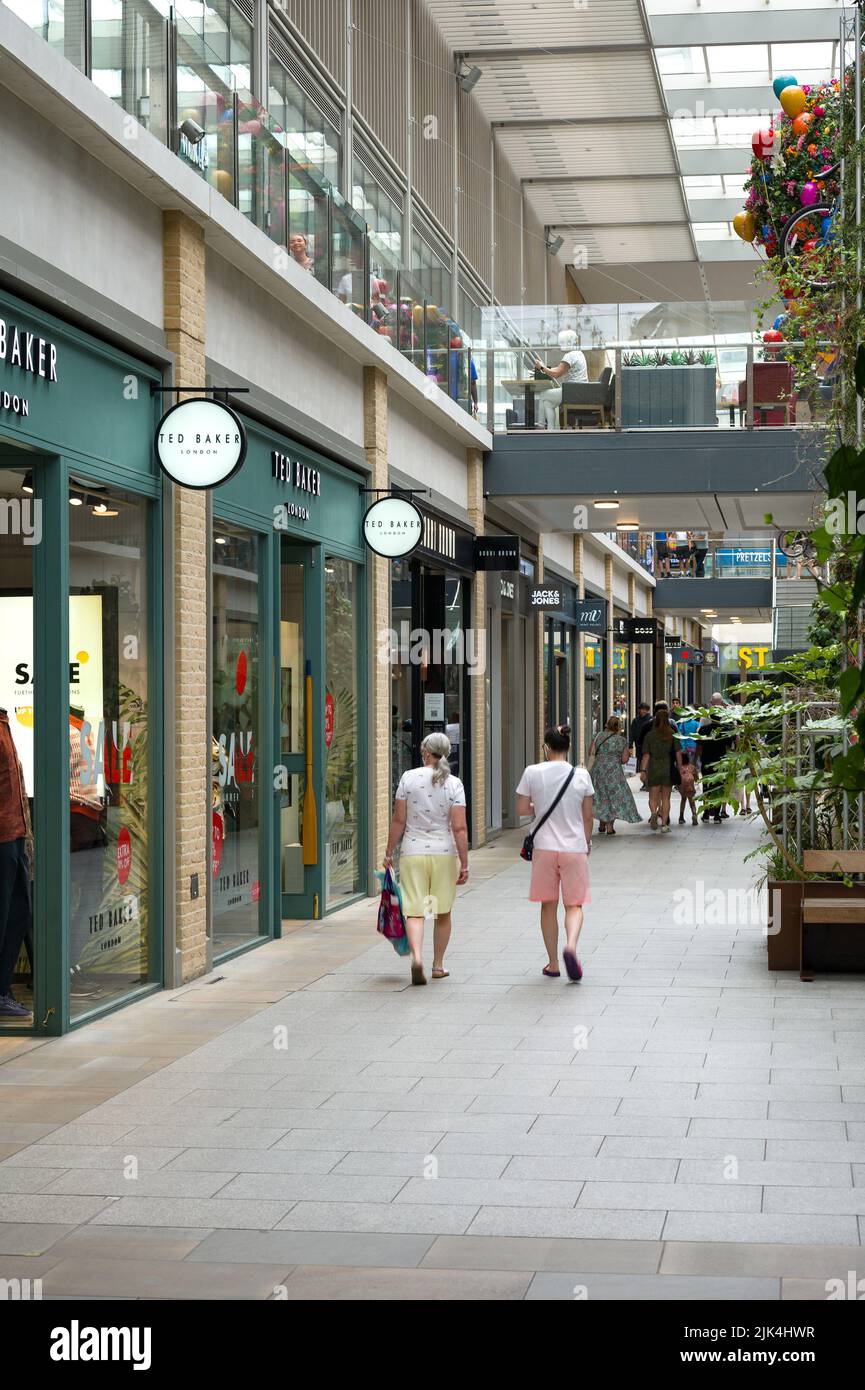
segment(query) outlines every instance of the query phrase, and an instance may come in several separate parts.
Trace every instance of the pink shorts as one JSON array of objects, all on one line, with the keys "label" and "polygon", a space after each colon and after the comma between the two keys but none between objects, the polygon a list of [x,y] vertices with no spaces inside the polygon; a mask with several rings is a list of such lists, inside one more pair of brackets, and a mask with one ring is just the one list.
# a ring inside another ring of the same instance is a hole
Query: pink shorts
[{"label": "pink shorts", "polygon": [[591,900],[587,853],[577,852],[563,852],[544,850],[535,848],[533,854],[529,902],[558,902],[560,893],[566,907],[588,904]]}]

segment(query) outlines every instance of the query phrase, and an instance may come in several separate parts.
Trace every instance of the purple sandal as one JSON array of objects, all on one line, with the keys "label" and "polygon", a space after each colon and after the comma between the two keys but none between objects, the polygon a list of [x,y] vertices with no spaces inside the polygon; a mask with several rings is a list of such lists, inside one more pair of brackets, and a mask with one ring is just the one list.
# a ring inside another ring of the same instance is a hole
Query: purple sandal
[{"label": "purple sandal", "polygon": [[545,966],[542,971],[542,974],[549,978],[560,978],[560,971],[552,971],[549,966]]},{"label": "purple sandal", "polygon": [[573,982],[579,982],[582,978],[582,968],[574,952],[567,949],[563,951],[563,959],[569,979]]}]

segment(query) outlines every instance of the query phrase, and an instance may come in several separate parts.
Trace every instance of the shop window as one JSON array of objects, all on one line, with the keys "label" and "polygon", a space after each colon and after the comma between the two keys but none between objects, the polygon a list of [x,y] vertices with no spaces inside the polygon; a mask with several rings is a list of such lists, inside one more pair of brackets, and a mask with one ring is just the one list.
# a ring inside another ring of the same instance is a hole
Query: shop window
[{"label": "shop window", "polygon": [[351,562],[332,556],[325,559],[325,610],[326,678],[324,727],[325,735],[325,789],[326,811],[325,860],[325,896],[327,910],[360,892],[360,853],[358,768],[362,751],[359,745],[358,620],[358,566]]},{"label": "shop window", "polygon": [[289,768],[286,790],[281,795],[280,810],[281,893],[285,895],[301,895],[304,890],[304,873],[302,827],[305,775],[294,770],[291,764],[305,753],[304,564],[290,560],[284,547],[281,565],[280,654],[280,735],[281,763]]},{"label": "shop window", "polygon": [[368,225],[373,239],[371,250],[372,261],[371,270],[377,277],[389,279],[402,261],[403,208],[389,196],[360,160],[354,159],[352,190],[352,205]]},{"label": "shop window", "polygon": [[223,953],[256,938],[260,932],[261,870],[260,863],[261,790],[259,757],[260,743],[260,687],[259,538],[252,533],[219,521],[214,523],[213,570],[213,684],[211,893],[214,952]]},{"label": "shop window", "polygon": [[338,131],[294,80],[284,65],[272,55],[270,60],[267,107],[272,117],[288,136],[290,157],[301,169],[310,168],[334,187],[340,187],[342,140]]},{"label": "shop window", "polygon": [[0,507],[7,523],[0,528],[0,1029],[33,1027],[34,956],[32,902],[33,851],[32,824],[34,785],[33,601],[34,547],[42,534],[33,527],[41,515],[34,500],[32,473],[22,468],[9,468],[7,463],[0,472]]},{"label": "shop window", "polygon": [[394,636],[390,654],[391,666],[391,802],[403,774],[413,766],[412,700],[413,696],[412,668],[410,662],[412,619],[412,577],[410,561],[400,559],[391,565],[391,626]]},{"label": "shop window", "polygon": [[149,503],[133,495],[76,479],[69,490],[69,563],[70,934],[69,939],[70,1007],[73,1018],[120,998],[148,981],[154,906],[151,889],[152,851],[150,840],[152,750],[148,690],[148,541]]}]

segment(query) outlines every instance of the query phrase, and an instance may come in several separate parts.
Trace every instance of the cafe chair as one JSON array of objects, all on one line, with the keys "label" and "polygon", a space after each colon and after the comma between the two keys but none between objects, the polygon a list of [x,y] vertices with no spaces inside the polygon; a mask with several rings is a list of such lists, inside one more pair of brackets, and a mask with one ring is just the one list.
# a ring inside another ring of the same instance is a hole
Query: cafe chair
[{"label": "cafe chair", "polygon": [[[562,383],[562,402],[560,411],[563,428],[582,428],[583,416],[597,417],[601,429],[613,424],[615,386],[615,382],[612,368],[606,367],[598,381],[586,383]],[[570,425],[571,416],[577,417],[577,426]]]}]

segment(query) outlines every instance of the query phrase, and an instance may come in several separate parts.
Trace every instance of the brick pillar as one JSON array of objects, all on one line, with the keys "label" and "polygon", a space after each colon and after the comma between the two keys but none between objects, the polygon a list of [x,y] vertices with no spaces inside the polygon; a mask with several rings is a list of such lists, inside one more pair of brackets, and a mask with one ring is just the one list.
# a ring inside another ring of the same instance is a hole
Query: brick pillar
[{"label": "brick pillar", "polygon": [[[544,693],[544,631],[545,619],[542,611],[533,615],[536,656],[536,715],[537,745],[534,755],[539,761],[543,756],[544,735],[546,727],[546,717]],[[538,548],[538,563],[537,584],[542,585],[544,581],[543,537],[539,535]]]},{"label": "brick pillar", "polygon": [[[211,838],[207,821],[211,731],[208,705],[207,640],[207,494],[177,486],[173,487],[175,674],[176,727],[165,732],[174,742],[173,758],[176,775],[175,873],[176,877],[176,946],[181,956],[181,977],[184,982],[203,973],[209,967],[206,906],[209,877],[208,851]],[[175,380],[186,385],[205,385],[205,250],[203,229],[179,211],[166,211],[163,218],[164,325],[167,345],[174,355]],[[190,895],[190,879],[197,873],[201,895],[194,901]]]},{"label": "brick pillar", "polygon": [[[584,763],[586,755],[585,736],[586,717],[585,706],[586,683],[585,676],[585,659],[586,645],[584,633],[578,631],[577,638],[576,669],[576,714],[577,724],[572,741],[578,763]],[[582,534],[575,534],[573,541],[573,571],[577,587],[578,598],[582,600],[585,596],[584,563],[584,539]]]},{"label": "brick pillar", "polygon": [[[390,668],[389,659],[381,659],[388,646],[380,641],[380,635],[390,628],[391,566],[389,560],[369,553],[368,568],[371,656],[370,719],[371,733],[370,769],[372,782],[371,829],[371,861],[373,868],[378,868],[383,858],[392,809],[390,791],[391,771]],[[377,367],[365,367],[363,375],[364,397],[364,445],[367,464],[370,470],[369,488],[386,490],[389,486],[388,451],[388,395],[386,374]]]},{"label": "brick pillar", "polygon": [[[628,695],[628,706],[627,717],[628,723],[636,714],[636,703],[639,696],[636,690],[636,648],[631,646],[629,654]],[[636,617],[636,579],[633,573],[628,574],[628,610],[631,617]],[[627,738],[628,731],[627,726],[624,731]]]},{"label": "brick pillar", "polygon": [[601,710],[600,726],[602,730],[613,709],[613,631],[614,627],[613,604],[613,559],[608,553],[605,557],[605,593],[607,601],[608,622],[605,667],[606,693],[607,708]]},{"label": "brick pillar", "polygon": [[[472,845],[475,849],[485,842],[487,821],[486,792],[487,742],[485,678],[487,651],[485,574],[480,570],[475,576],[472,591],[471,620],[474,636],[474,653],[478,663],[469,679],[470,706],[466,716],[470,722],[472,755]],[[468,518],[477,535],[484,534],[483,453],[477,449],[467,450]]]}]

